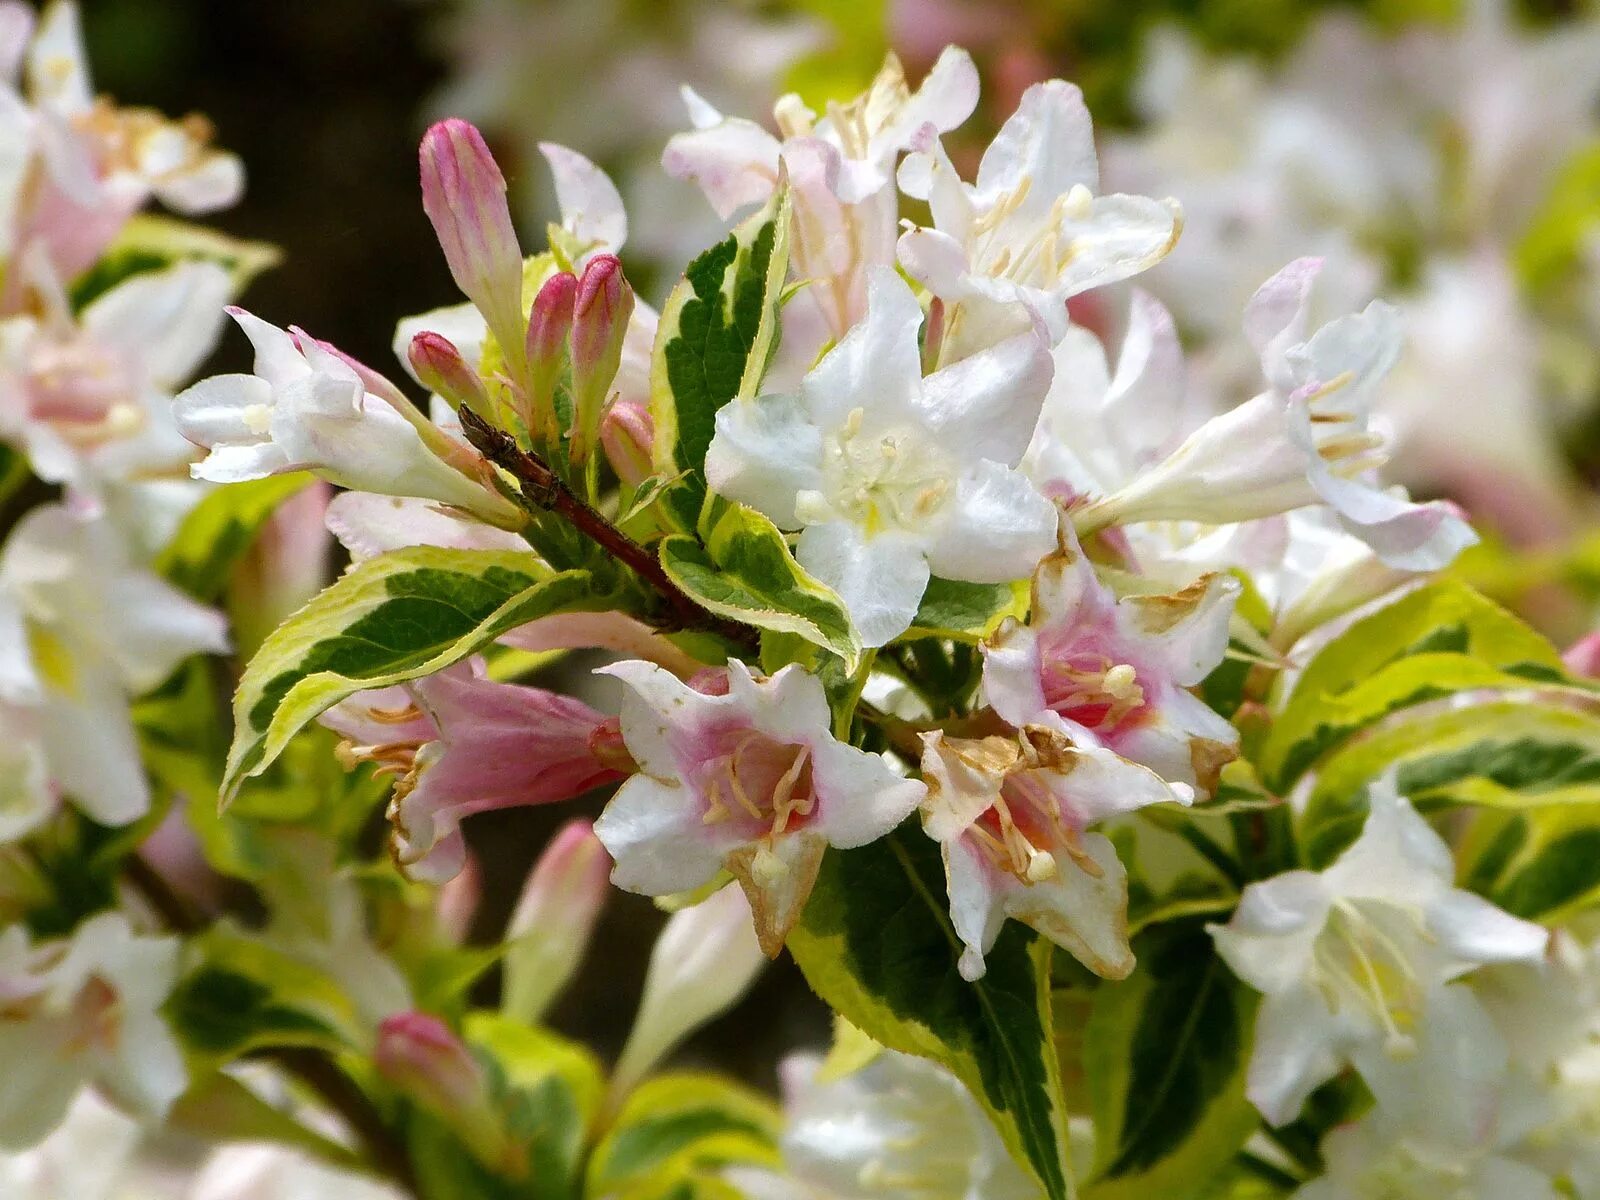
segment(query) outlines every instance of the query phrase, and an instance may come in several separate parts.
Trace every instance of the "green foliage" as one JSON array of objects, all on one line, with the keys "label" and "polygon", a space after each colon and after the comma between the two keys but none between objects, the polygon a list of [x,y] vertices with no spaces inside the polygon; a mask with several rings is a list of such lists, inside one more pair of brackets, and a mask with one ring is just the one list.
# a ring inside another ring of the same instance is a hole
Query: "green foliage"
[{"label": "green foliage", "polygon": [[827,854],[811,899],[787,945],[814,990],[845,1019],[884,1046],[941,1062],[963,1080],[994,1121],[1009,1150],[1037,1176],[1050,1200],[1072,1196],[1058,1060],[1054,1049],[1049,991],[1049,947],[1018,923],[1008,923],[987,958],[987,975],[970,984],[956,971],[961,947],[950,922],[938,847],[918,831],[901,830],[863,848]]},{"label": "green foliage", "polygon": [[684,533],[663,538],[659,548],[660,562],[672,581],[712,612],[770,632],[792,634],[841,656],[853,671],[861,653],[861,642],[837,594],[805,572],[795,560],[782,534],[765,515],[745,506],[713,498],[713,513],[704,541]]},{"label": "green foliage", "polygon": [[1098,986],[1082,1041],[1096,1135],[1095,1175],[1082,1192],[1084,1200],[1138,1200],[1154,1196],[1179,1200],[1198,1196],[1208,1181],[1235,1155],[1260,1122],[1243,1093],[1256,1000],[1219,959],[1202,924],[1191,919],[1154,930],[1134,942],[1141,968],[1127,980]]},{"label": "green foliage", "polygon": [[663,306],[652,362],[650,407],[655,433],[654,450],[658,475],[685,478],[666,489],[663,500],[681,528],[692,529],[705,493],[704,460],[714,432],[715,413],[728,401],[754,396],[778,339],[778,308],[789,259],[790,199],[787,187],[779,187],[765,207],[742,223],[726,239],[694,260]]},{"label": "green foliage", "polygon": [[979,642],[993,633],[1006,618],[1024,618],[1029,602],[1029,588],[1026,581],[1004,584],[980,584],[952,581],[935,577],[930,579],[910,628],[898,640],[934,637],[972,643]]},{"label": "green foliage", "polygon": [[586,571],[551,572],[531,553],[412,547],[360,563],[271,634],[243,674],[234,702],[235,733],[223,782],[223,797],[232,798],[245,778],[260,774],[286,747],[293,735],[331,706],[362,689],[383,687],[437,671],[476,652],[502,633],[538,618],[560,612],[604,610],[615,600],[598,592]]},{"label": "green foliage", "polygon": [[234,566],[251,546],[279,505],[314,481],[308,473],[292,473],[238,483],[209,492],[187,515],[154,564],[165,577],[196,599],[210,602],[220,595]]}]

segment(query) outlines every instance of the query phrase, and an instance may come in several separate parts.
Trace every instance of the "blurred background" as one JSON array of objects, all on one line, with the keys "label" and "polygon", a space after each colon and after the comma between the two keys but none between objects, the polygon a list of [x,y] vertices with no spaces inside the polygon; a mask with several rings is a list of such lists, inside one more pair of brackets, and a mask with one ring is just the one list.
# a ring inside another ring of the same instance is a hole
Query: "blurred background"
[{"label": "blurred background", "polygon": [[[624,262],[643,296],[658,302],[680,269],[719,229],[695,190],[656,169],[665,138],[688,124],[676,89],[687,82],[719,108],[768,122],[775,97],[793,89],[814,106],[861,91],[892,48],[915,81],[947,42],[968,45],[984,72],[984,103],[950,145],[966,169],[1030,82],[1059,75],[1083,86],[1102,141],[1106,188],[1175,196],[1186,206],[1187,232],[1172,258],[1139,281],[1168,304],[1196,355],[1237,354],[1239,312],[1253,288],[1292,256],[1326,253],[1332,289],[1355,305],[1382,293],[1406,310],[1412,342],[1382,415],[1401,439],[1399,479],[1423,495],[1452,495],[1472,511],[1486,537],[1458,569],[1566,642],[1593,627],[1600,584],[1594,485],[1600,478],[1600,162],[1600,22],[1576,0],[914,0],[301,0],[222,4],[209,0],[83,0],[97,87],[126,103],[205,113],[250,172],[246,199],[214,222],[235,235],[277,244],[285,259],[251,288],[248,307],[277,324],[296,323],[387,371],[395,320],[457,299],[418,201],[415,144],[430,119],[461,114],[484,127],[515,189],[526,246],[538,246],[553,210],[538,141],[565,142],[611,170],[628,202],[632,230]],[[613,1051],[628,1027],[657,916],[647,900],[616,895],[583,981],[555,1015],[556,1026]],[[787,963],[776,966],[737,1011],[702,1034],[687,1050],[765,1084],[783,1051],[826,1037],[825,1016]],[[485,880],[480,932],[498,931],[537,848],[574,808],[489,814],[469,826]],[[244,360],[244,339],[232,336],[218,355],[225,370]]]}]

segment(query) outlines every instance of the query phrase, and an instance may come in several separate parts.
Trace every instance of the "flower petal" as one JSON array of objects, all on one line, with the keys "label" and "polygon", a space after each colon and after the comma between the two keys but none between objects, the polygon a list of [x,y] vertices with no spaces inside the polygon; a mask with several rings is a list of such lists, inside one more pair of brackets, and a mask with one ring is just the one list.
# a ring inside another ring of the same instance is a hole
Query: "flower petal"
[{"label": "flower petal", "polygon": [[608,175],[582,154],[553,142],[540,142],[539,148],[551,169],[563,225],[581,242],[599,250],[616,253],[625,245],[628,232],[627,217],[620,194]]},{"label": "flower petal", "polygon": [[839,593],[865,647],[882,646],[910,626],[930,577],[928,561],[919,543],[904,534],[889,531],[868,537],[858,525],[840,521],[806,526],[794,551],[801,566]]},{"label": "flower petal", "polygon": [[795,495],[801,491],[821,488],[822,435],[797,396],[769,395],[724,405],[715,416],[715,433],[705,459],[706,480],[713,490],[759,510],[781,528],[794,530],[800,523],[795,513]]},{"label": "flower petal", "polygon": [[593,830],[615,862],[611,881],[625,890],[648,895],[667,895],[696,888],[710,881],[723,866],[724,857],[732,847],[721,840],[717,826],[706,826],[702,820],[704,807],[689,787],[677,783],[669,784],[640,773],[624,783],[596,821]]},{"label": "flower petal", "polygon": [[1011,468],[1017,465],[1031,440],[1053,377],[1053,364],[1048,346],[1037,332],[1029,331],[965,358],[926,377],[917,408],[945,449],[967,461],[982,457]]},{"label": "flower petal", "polygon": [[1055,548],[1058,520],[1056,508],[1019,472],[992,461],[983,461],[960,479],[927,545],[927,561],[933,572],[943,578],[982,583],[999,583],[1025,578]]},{"label": "flower petal", "polygon": [[892,420],[894,414],[912,411],[923,384],[918,336],[924,313],[909,286],[889,266],[875,266],[869,274],[867,315],[803,378],[800,396],[813,422],[824,430],[843,424],[851,410],[864,407],[877,416]]}]

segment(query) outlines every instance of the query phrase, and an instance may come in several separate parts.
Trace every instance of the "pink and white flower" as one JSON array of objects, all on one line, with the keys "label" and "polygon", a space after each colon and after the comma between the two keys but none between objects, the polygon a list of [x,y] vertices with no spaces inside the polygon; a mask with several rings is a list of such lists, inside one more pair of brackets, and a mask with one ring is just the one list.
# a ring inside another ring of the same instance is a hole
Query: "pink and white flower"
[{"label": "pink and white flower", "polygon": [[632,660],[600,669],[626,684],[621,713],[622,738],[640,769],[615,795],[594,830],[616,862],[612,881],[626,890],[664,896],[702,886],[724,869],[733,872],[748,896],[762,948],[775,956],[808,897],[827,846],[851,849],[886,835],[917,807],[927,790],[922,783],[900,777],[883,758],[842,743],[831,733],[831,716],[821,682],[795,664],[759,680],[740,660],[728,661],[725,694],[706,695],[652,664]]},{"label": "pink and white flower", "polygon": [[1024,922],[1102,976],[1120,980],[1135,966],[1127,935],[1127,875],[1109,839],[1085,829],[1098,820],[1152,804],[1185,799],[1153,772],[1093,744],[1075,745],[1054,728],[1035,724],[1012,737],[948,738],[941,733],[925,734],[921,767],[929,788],[923,827],[943,850],[952,924],[964,947],[958,965],[963,979],[976,980],[987,972],[984,960],[1008,918]]},{"label": "pink and white flower", "polygon": [[319,721],[347,739],[339,753],[348,766],[370,761],[398,777],[388,811],[393,826],[391,851],[399,867],[413,877],[436,883],[454,878],[466,863],[466,847],[459,823],[478,812],[562,801],[623,778],[632,767],[610,720],[574,698],[532,687],[492,682],[476,672],[482,667],[466,662],[412,683],[358,694],[323,714]]},{"label": "pink and white flower", "polygon": [[1034,578],[1031,612],[1026,625],[1009,618],[984,647],[983,691],[988,702],[1012,727],[1044,725],[1078,741],[1088,740],[1157,772],[1184,801],[1214,788],[1218,770],[1237,754],[1238,732],[1189,691],[1219,665],[1228,646],[1230,617],[1241,586],[1226,574],[1207,574],[1175,594],[1115,596],[1074,543],[1043,563]]}]

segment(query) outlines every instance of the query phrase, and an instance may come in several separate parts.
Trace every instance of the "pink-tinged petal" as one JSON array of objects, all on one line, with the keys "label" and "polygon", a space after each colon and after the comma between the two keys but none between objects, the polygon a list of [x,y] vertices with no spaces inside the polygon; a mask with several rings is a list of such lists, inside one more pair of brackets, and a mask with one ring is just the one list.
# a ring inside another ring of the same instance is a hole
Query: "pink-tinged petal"
[{"label": "pink-tinged petal", "polygon": [[1308,987],[1298,987],[1289,992],[1268,996],[1261,1005],[1255,1028],[1255,1045],[1247,1073],[1246,1095],[1271,1125],[1284,1125],[1295,1118],[1312,1090],[1335,1075],[1342,1064],[1337,1051],[1341,1035],[1321,996]]},{"label": "pink-tinged petal", "polygon": [[595,824],[595,832],[616,864],[611,881],[622,889],[648,895],[667,895],[696,888],[714,878],[732,847],[726,826],[704,825],[705,805],[691,789],[680,783],[666,783],[642,773],[624,783]]},{"label": "pink-tinged petal", "polygon": [[310,369],[300,348],[289,332],[273,325],[238,306],[231,306],[226,310],[247,336],[255,352],[254,373],[276,388],[285,386],[310,374]]},{"label": "pink-tinged petal", "polygon": [[708,129],[720,124],[725,118],[723,113],[707,101],[690,85],[680,85],[679,92],[692,126],[697,129]]},{"label": "pink-tinged petal", "polygon": [[227,272],[214,263],[184,262],[165,270],[138,274],[97,298],[81,314],[82,327],[105,345],[118,348],[140,363],[148,379],[161,386],[172,386],[188,378],[215,348],[223,325],[224,307],[232,286]]},{"label": "pink-tinged petal", "polygon": [[955,453],[970,457],[981,457],[1010,468],[1017,465],[1030,443],[1053,377],[1053,362],[1041,329],[1014,337],[972,355],[925,378],[918,411],[937,439]]},{"label": "pink-tinged petal", "polygon": [[588,821],[576,820],[563,827],[544,849],[529,875],[506,929],[502,1012],[516,1020],[535,1024],[580,967],[609,893],[610,859]]},{"label": "pink-tinged petal", "polygon": [[524,327],[522,304],[522,254],[510,216],[505,180],[478,130],[464,120],[452,119],[435,124],[425,135],[420,151],[423,203],[458,288],[480,308],[503,347],[521,352]]},{"label": "pink-tinged petal", "polygon": [[1110,841],[1102,835],[1091,833],[1082,837],[1081,852],[1093,865],[1093,871],[1080,864],[1075,857],[1059,854],[1054,877],[1031,885],[1013,881],[1005,896],[1006,914],[1028,925],[1079,960],[1086,967],[1104,979],[1125,979],[1135,965],[1127,934],[1127,875]]},{"label": "pink-tinged petal", "polygon": [[1307,331],[1312,288],[1324,262],[1320,258],[1309,257],[1294,260],[1264,283],[1248,302],[1244,316],[1244,332],[1260,359],[1269,381],[1286,391],[1293,390],[1293,382],[1286,376],[1284,356],[1289,347],[1303,342]]},{"label": "pink-tinged petal", "polygon": [[[386,688],[365,690],[355,694],[319,715],[317,723],[335,732],[353,744],[367,746],[409,742],[421,744],[437,740],[440,735],[437,726],[428,714],[416,706],[407,685],[396,685]],[[471,667],[464,663],[450,669],[472,672]]]},{"label": "pink-tinged petal", "polygon": [[796,664],[790,664],[768,678],[758,680],[743,661],[729,658],[727,668],[727,695],[732,706],[745,715],[751,726],[780,741],[809,744],[826,737],[831,724],[831,714],[821,680]]},{"label": "pink-tinged petal", "polygon": [[796,546],[796,558],[802,567],[838,593],[865,647],[881,646],[909,628],[931,575],[923,547],[907,535],[891,531],[868,537],[859,526],[841,521],[806,526]]},{"label": "pink-tinged petal", "polygon": [[1038,720],[1048,709],[1048,702],[1041,680],[1043,665],[1038,637],[1033,629],[1010,618],[982,648],[983,660],[982,686],[984,700],[1007,724],[1019,728]]},{"label": "pink-tinged petal", "polygon": [[980,164],[975,186],[980,196],[989,204],[1028,182],[1028,196],[1016,211],[1020,218],[1031,221],[1044,220],[1055,201],[1079,184],[1096,191],[1100,177],[1090,116],[1079,87],[1056,79],[1029,86],[1015,111],[988,147]]},{"label": "pink-tinged petal", "polygon": [[988,862],[983,853],[964,838],[944,843],[943,847],[952,926],[964,946],[957,965],[962,978],[970,982],[982,978],[986,971],[984,957],[993,946],[1006,919],[1003,894],[1007,881]]},{"label": "pink-tinged petal", "polygon": [[573,612],[543,618],[506,633],[500,640],[503,644],[531,652],[567,649],[605,649],[628,658],[641,659],[667,669],[680,678],[687,679],[704,669],[704,664],[686,653],[654,628],[620,612],[607,611],[591,613]]},{"label": "pink-tinged petal", "polygon": [[923,384],[918,339],[923,313],[910,287],[888,266],[876,266],[869,275],[867,315],[807,375],[801,385],[801,398],[813,422],[824,429],[842,425],[851,411],[870,398],[875,415],[891,419],[901,413],[913,412]]},{"label": "pink-tinged petal", "polygon": [[622,248],[627,239],[628,223],[621,196],[608,176],[584,155],[555,143],[541,141],[539,148],[551,169],[563,225],[582,244],[615,253]]},{"label": "pink-tinged petal", "polygon": [[1002,583],[1025,578],[1057,545],[1058,510],[1019,472],[992,461],[983,461],[962,476],[926,543],[927,562],[933,573],[943,578],[983,583]]},{"label": "pink-tinged petal", "polygon": [[1472,964],[1515,962],[1537,962],[1543,959],[1550,940],[1550,932],[1540,925],[1513,917],[1480,896],[1461,890],[1451,890],[1433,901],[1428,907],[1426,915],[1428,929],[1444,951]]},{"label": "pink-tinged petal", "polygon": [[759,510],[782,529],[795,529],[801,524],[795,512],[796,496],[801,491],[821,489],[822,435],[797,397],[770,395],[724,405],[716,414],[714,436],[705,460],[706,479],[712,490]]},{"label": "pink-tinged petal", "polygon": [[717,124],[678,134],[669,139],[662,156],[662,168],[669,176],[698,185],[720,219],[726,219],[743,207],[765,202],[771,195],[779,178],[780,142],[754,122],[728,117]]},{"label": "pink-tinged petal", "polygon": [[899,775],[879,756],[833,740],[813,747],[812,772],[819,807],[815,823],[830,845],[843,849],[865,845],[889,833],[916,810],[928,793],[925,783]]},{"label": "pink-tinged petal", "polygon": [[736,707],[724,696],[709,696],[687,685],[670,672],[650,662],[625,661],[598,668],[595,673],[617,677],[625,686],[620,707],[623,739],[642,771],[664,780],[677,779],[702,745],[705,731],[714,724],[735,719]]},{"label": "pink-tinged petal", "polygon": [[1138,637],[1142,646],[1180,687],[1196,686],[1221,663],[1229,642],[1229,623],[1242,586],[1234,576],[1219,573],[1202,576],[1180,591],[1169,595],[1128,596],[1117,605],[1128,631]]},{"label": "pink-tinged petal", "polygon": [[1600,630],[1585,635],[1573,643],[1563,654],[1563,661],[1569,671],[1585,678],[1593,678],[1600,677]]},{"label": "pink-tinged petal", "polygon": [[1269,995],[1281,993],[1297,985],[1311,968],[1314,942],[1326,923],[1333,895],[1321,877],[1306,870],[1293,870],[1247,887],[1229,924],[1207,926],[1220,955],[1234,973],[1251,986]]}]

